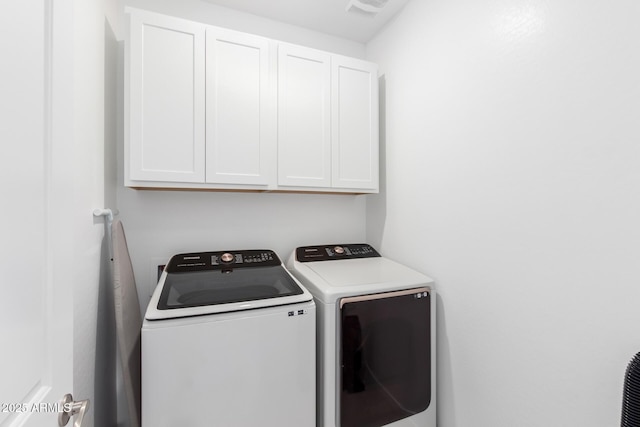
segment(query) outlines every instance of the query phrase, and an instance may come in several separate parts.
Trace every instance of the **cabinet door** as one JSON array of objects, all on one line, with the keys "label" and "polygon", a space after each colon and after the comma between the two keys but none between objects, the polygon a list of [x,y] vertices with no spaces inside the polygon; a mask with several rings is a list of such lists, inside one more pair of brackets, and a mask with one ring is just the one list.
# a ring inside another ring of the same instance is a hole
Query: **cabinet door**
[{"label": "cabinet door", "polygon": [[331,76],[330,55],[322,52],[290,45],[280,44],[278,52],[278,185],[285,186],[330,187],[331,183],[331,153],[330,140],[331,136],[330,97],[330,80]]},{"label": "cabinet door", "polygon": [[378,190],[378,145],[379,130],[378,125],[378,92],[377,65],[351,58],[334,56],[332,66],[332,186],[336,188],[348,188],[374,190]]},{"label": "cabinet door", "polygon": [[271,101],[274,97],[270,92],[269,40],[259,37],[222,29],[209,27],[207,31],[206,56],[206,157],[207,161],[206,182],[213,183],[267,185],[271,170],[275,168],[275,162],[268,156],[275,151],[275,118]]},{"label": "cabinet door", "polygon": [[129,74],[128,88],[129,98],[128,164],[129,180],[180,182],[204,182],[205,174],[204,96],[205,90],[204,68],[205,42],[205,26],[195,23],[152,13],[135,11],[130,14],[129,40],[127,53]]}]

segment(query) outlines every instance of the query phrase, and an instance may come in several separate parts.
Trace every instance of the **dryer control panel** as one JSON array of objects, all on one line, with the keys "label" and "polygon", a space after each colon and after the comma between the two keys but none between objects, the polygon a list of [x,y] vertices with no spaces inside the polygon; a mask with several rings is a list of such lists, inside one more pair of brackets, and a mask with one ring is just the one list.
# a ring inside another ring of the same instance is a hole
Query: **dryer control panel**
[{"label": "dryer control panel", "polygon": [[379,257],[381,256],[371,245],[359,243],[361,244],[339,244],[299,247],[296,250],[296,258],[298,262],[310,262],[365,258]]}]

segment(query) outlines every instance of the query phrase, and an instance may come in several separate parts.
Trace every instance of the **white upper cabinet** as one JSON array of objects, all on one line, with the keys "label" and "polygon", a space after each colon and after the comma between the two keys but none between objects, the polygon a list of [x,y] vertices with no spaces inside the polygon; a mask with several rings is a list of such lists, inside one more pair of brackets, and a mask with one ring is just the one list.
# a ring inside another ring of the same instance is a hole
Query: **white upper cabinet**
[{"label": "white upper cabinet", "polygon": [[347,57],[334,56],[332,60],[332,184],[333,188],[344,188],[378,190],[379,134],[377,65]]},{"label": "white upper cabinet", "polygon": [[378,191],[378,105],[377,66],[368,62],[146,11],[128,8],[129,25],[125,56],[125,185],[137,188],[166,188],[370,193]]},{"label": "white upper cabinet", "polygon": [[285,186],[331,187],[331,80],[330,55],[326,53],[291,45],[280,44],[278,48],[278,185]]},{"label": "white upper cabinet", "polygon": [[316,189],[347,190],[373,192],[378,191],[378,95],[377,66],[372,63],[297,46],[279,44],[278,51],[278,185],[282,187],[310,187]]},{"label": "white upper cabinet", "polygon": [[128,128],[125,152],[127,181],[165,181],[187,183],[199,183],[205,181],[205,88],[204,84],[205,58],[205,25],[151,13],[130,14],[129,38],[127,48],[128,71]]},{"label": "white upper cabinet", "polygon": [[269,39],[217,28],[209,27],[206,34],[206,183],[269,185],[272,162],[268,158],[275,149],[275,131],[272,100],[269,64]]}]

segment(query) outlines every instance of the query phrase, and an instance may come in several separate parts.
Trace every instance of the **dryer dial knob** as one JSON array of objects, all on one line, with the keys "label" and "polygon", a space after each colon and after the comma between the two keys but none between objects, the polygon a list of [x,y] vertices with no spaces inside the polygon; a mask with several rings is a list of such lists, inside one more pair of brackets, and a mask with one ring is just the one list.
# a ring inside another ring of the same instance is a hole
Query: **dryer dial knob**
[{"label": "dryer dial knob", "polygon": [[345,251],[343,247],[341,246],[337,246],[333,249],[336,254],[341,255],[345,253]]}]

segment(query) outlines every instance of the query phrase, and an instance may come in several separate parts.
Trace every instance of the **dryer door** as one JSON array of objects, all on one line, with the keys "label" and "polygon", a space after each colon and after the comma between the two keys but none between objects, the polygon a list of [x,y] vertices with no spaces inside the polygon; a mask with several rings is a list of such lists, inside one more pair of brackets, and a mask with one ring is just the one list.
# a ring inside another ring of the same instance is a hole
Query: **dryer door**
[{"label": "dryer door", "polygon": [[431,402],[431,384],[430,289],[425,287],[401,291],[345,298],[340,301],[341,323],[341,345],[340,354],[341,368],[339,422],[340,427],[375,427],[382,426],[426,410]]}]

